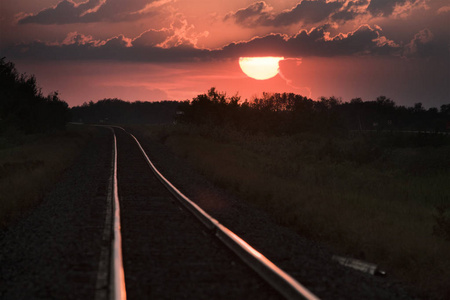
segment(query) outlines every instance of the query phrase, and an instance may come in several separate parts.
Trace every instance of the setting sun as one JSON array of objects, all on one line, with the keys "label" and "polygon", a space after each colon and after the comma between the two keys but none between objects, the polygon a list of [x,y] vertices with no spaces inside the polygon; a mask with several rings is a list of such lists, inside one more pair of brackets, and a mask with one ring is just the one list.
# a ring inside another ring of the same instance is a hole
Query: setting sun
[{"label": "setting sun", "polygon": [[284,57],[239,57],[239,64],[243,72],[248,76],[255,79],[260,80],[265,80],[273,77],[277,75],[279,71],[279,64],[278,66],[279,61],[284,59]]}]

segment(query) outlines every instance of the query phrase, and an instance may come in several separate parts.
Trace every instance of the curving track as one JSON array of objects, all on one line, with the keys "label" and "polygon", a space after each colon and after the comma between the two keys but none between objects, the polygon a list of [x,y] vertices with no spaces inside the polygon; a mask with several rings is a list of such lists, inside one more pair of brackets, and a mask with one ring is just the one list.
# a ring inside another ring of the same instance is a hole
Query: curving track
[{"label": "curving track", "polygon": [[[131,298],[143,297],[160,298],[193,298],[200,299],[215,298],[232,299],[247,298],[270,299],[279,297],[273,287],[283,296],[290,299],[318,299],[292,278],[277,267],[235,234],[219,223],[181,193],[155,168],[138,141],[134,136],[117,127],[115,128],[118,144],[118,167],[119,197],[122,204],[124,262],[126,289]],[[244,264],[224,246],[225,245],[241,258]],[[250,270],[249,265],[259,276]]]}]

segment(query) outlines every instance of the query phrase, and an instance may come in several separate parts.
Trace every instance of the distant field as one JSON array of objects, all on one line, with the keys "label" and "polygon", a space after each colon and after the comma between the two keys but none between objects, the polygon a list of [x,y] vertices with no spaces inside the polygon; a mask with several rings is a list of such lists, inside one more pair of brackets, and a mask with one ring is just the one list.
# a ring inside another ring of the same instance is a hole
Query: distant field
[{"label": "distant field", "polygon": [[281,137],[243,134],[231,130],[180,126],[140,127],[142,131],[170,147],[174,153],[187,160],[217,184],[238,194],[245,200],[256,204],[271,214],[276,221],[295,230],[300,234],[330,245],[339,253],[378,264],[388,272],[389,276],[409,282],[427,295],[443,298],[450,296],[450,251],[449,205],[450,201],[450,146],[449,137],[412,134],[382,134],[374,133],[358,134],[348,137],[327,137],[305,134]]},{"label": "distant field", "polygon": [[92,135],[93,128],[77,126],[68,126],[67,131],[60,131],[50,134],[27,135],[11,134],[7,137],[0,138],[0,228],[5,226],[11,221],[20,217],[20,215],[38,204],[45,193],[54,184],[65,169],[70,165]]}]

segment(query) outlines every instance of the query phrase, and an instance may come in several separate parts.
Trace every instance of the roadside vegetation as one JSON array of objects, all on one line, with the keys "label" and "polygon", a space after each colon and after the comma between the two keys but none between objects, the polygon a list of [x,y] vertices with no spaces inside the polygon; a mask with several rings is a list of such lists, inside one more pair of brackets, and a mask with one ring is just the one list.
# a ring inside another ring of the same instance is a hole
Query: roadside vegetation
[{"label": "roadside vegetation", "polygon": [[[450,277],[450,188],[450,136],[436,130],[436,124],[444,125],[448,118],[445,105],[440,111],[432,110],[429,116],[424,108],[397,108],[394,103],[389,102],[387,111],[403,111],[402,119],[395,119],[394,113],[383,123],[384,114],[371,115],[368,108],[366,118],[357,121],[354,126],[373,126],[373,122],[387,126],[394,124],[404,130],[415,130],[414,126],[431,127],[432,133],[417,132],[407,133],[394,130],[353,130],[347,123],[330,126],[342,116],[328,105],[328,109],[307,118],[311,123],[302,125],[303,120],[294,120],[298,127],[287,130],[286,118],[293,114],[288,110],[269,109],[263,112],[252,104],[239,105],[236,98],[229,98],[213,90],[181,105],[183,113],[178,125],[140,127],[147,135],[167,145],[174,153],[184,158],[214,182],[267,211],[279,223],[292,228],[300,234],[332,246],[338,253],[378,264],[390,276],[410,283],[427,297],[445,298],[450,296],[448,281]],[[253,118],[258,126],[245,122],[240,126],[239,113],[257,116],[264,113],[264,119]],[[276,98],[268,94],[263,101],[269,102]],[[227,110],[242,111],[228,114]],[[374,118],[370,125],[365,119]],[[365,105],[356,101],[361,108]],[[309,101],[303,97],[299,101]],[[414,116],[420,116],[419,122]],[[335,108],[342,104],[336,103]]]},{"label": "roadside vegetation", "polygon": [[56,91],[45,97],[38,86],[35,77],[17,73],[14,63],[2,59],[0,61],[0,229],[21,216],[27,211],[36,206],[45,194],[59,178],[62,173],[73,161],[90,137],[92,129],[72,127],[66,125],[71,116],[67,103],[60,99]]},{"label": "roadside vegetation", "polygon": [[146,127],[147,134],[168,146],[174,153],[190,162],[198,170],[218,185],[235,193],[242,199],[257,205],[269,213],[277,223],[290,227],[302,235],[330,245],[341,254],[375,263],[387,271],[388,276],[407,281],[422,291],[439,296],[448,295],[448,279],[450,275],[449,207],[450,193],[448,186],[450,175],[450,145],[417,147],[413,144],[397,147],[378,149],[384,153],[374,159],[371,147],[381,142],[378,138],[416,140],[417,136],[413,135],[385,137],[373,134],[334,138],[327,138],[309,134],[279,137],[260,134],[247,134],[226,129],[210,128],[203,126],[178,125],[163,127]]}]

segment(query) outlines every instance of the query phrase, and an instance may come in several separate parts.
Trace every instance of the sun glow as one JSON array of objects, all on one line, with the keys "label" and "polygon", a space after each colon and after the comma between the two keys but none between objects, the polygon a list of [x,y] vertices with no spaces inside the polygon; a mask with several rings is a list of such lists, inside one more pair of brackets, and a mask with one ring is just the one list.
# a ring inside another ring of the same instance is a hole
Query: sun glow
[{"label": "sun glow", "polygon": [[239,57],[239,64],[243,72],[248,76],[255,79],[260,80],[264,80],[269,79],[277,75],[279,71],[279,61],[284,59],[284,57]]}]

